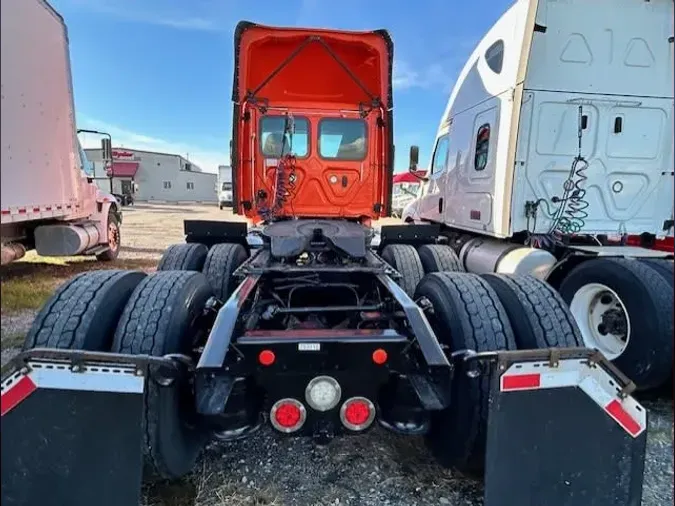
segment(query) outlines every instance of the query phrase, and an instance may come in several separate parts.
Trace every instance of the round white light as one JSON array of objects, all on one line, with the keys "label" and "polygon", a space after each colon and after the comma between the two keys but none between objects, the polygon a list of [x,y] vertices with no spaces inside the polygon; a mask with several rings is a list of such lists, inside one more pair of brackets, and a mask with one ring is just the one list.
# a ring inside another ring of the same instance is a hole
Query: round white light
[{"label": "round white light", "polygon": [[307,386],[305,393],[306,400],[310,407],[318,411],[327,411],[335,407],[339,403],[341,395],[341,389],[339,384],[334,378],[327,376],[319,376],[311,380]]}]

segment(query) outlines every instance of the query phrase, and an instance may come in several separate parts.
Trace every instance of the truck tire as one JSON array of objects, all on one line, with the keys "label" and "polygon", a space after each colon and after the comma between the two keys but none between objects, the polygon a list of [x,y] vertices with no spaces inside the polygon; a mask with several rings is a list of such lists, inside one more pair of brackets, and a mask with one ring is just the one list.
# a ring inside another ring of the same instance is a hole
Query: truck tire
[{"label": "truck tire", "polygon": [[32,325],[23,345],[24,350],[40,347],[97,351],[109,351],[117,323],[127,301],[138,284],[142,281],[146,274],[138,271],[105,270],[81,273],[62,285],[48,300],[39,312]]},{"label": "truck tire", "polygon": [[[507,314],[496,293],[485,280],[476,274],[443,272],[429,274],[419,283],[414,298],[425,297],[431,304],[434,313],[428,315],[429,322],[441,344],[447,345],[453,351],[468,349],[478,351],[515,350],[516,346],[513,331]],[[477,378],[470,378],[460,368],[454,375],[451,394],[452,404],[443,411],[432,413],[431,426],[427,440],[432,452],[441,464],[471,474],[479,474],[484,469],[490,389],[493,375],[488,372]]]},{"label": "truck tire", "polygon": [[119,220],[116,214],[112,211],[110,211],[108,217],[107,229],[108,237],[108,249],[96,255],[96,258],[100,261],[115,261],[119,255],[121,244],[121,234]]},{"label": "truck tire", "polygon": [[491,273],[482,275],[498,295],[509,317],[515,336],[517,347],[522,350],[561,347],[579,347],[584,345],[579,328],[567,305],[560,295],[547,283],[530,275],[508,275]]},{"label": "truck tire", "polygon": [[386,245],[381,254],[382,259],[399,272],[402,276],[397,282],[408,295],[412,297],[418,284],[424,275],[424,270],[419,256],[416,250],[413,246],[405,244]]},{"label": "truck tire", "polygon": [[204,244],[196,243],[184,243],[170,245],[163,254],[156,270],[161,271],[175,270],[182,271],[201,271],[208,253],[208,249]]},{"label": "truck tire", "polygon": [[672,370],[673,340],[673,286],[656,270],[642,261],[620,258],[596,258],[582,263],[572,270],[562,282],[559,292],[568,304],[579,326],[585,346],[598,349],[609,359],[642,390],[656,387],[667,380]]},{"label": "truck tire", "polygon": [[[197,320],[207,301],[214,294],[203,274],[197,272],[177,271],[164,271],[149,275],[136,288],[125,307],[115,332],[112,351],[118,353],[158,356],[174,353],[192,355],[193,340],[199,332]],[[143,445],[146,468],[146,477],[168,479],[180,478],[191,471],[206,441],[206,434],[190,423],[194,414],[194,400],[188,381],[176,381],[168,386],[161,386],[150,378],[147,382],[143,420]]]},{"label": "truck tire", "polygon": [[206,258],[202,271],[210,284],[217,298],[224,302],[227,300],[237,287],[237,280],[232,276],[236,269],[247,259],[248,255],[245,248],[241,244],[235,243],[221,243],[211,247]]},{"label": "truck tire", "polygon": [[662,276],[672,287],[675,281],[674,276],[674,264],[673,260],[661,259],[640,259],[640,261],[658,271],[661,276]]},{"label": "truck tire", "polygon": [[435,244],[433,245],[423,245],[417,250],[425,273],[438,272],[463,272],[465,271],[457,255],[450,246],[446,245]]}]

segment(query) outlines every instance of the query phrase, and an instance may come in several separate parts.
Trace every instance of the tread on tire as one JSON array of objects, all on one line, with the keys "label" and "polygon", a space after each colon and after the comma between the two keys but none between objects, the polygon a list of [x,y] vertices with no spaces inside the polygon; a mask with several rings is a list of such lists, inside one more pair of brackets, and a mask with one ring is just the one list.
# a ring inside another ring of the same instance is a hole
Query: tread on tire
[{"label": "tread on tire", "polygon": [[[515,350],[516,346],[513,331],[507,314],[496,293],[485,280],[476,274],[443,272],[428,274],[417,287],[414,298],[423,297],[429,300],[434,311],[427,316],[430,324],[441,344],[447,345],[451,351],[470,349],[477,351]],[[442,465],[454,467],[463,472],[479,475],[484,468],[490,391],[493,373],[487,373],[478,378],[469,378],[461,368],[455,372],[451,391],[452,405],[442,411],[432,413],[431,429],[427,439],[432,452]]]},{"label": "tread on tire", "polygon": [[241,244],[235,243],[221,243],[215,245],[210,248],[203,267],[202,271],[209,282],[215,294],[222,302],[226,301],[237,287],[237,281],[233,275],[236,269],[247,259],[248,255],[247,251]]},{"label": "tread on tire", "polygon": [[424,269],[417,251],[413,246],[405,244],[393,244],[385,246],[380,257],[403,276],[396,281],[411,298],[414,294],[417,286],[424,275]]},{"label": "tread on tire", "polygon": [[201,272],[209,249],[203,244],[197,243],[183,243],[170,245],[165,251],[158,265],[157,270],[162,271],[176,270],[183,271],[194,271]]},{"label": "tread on tire", "polygon": [[127,302],[136,286],[146,277],[145,273],[138,271],[106,270],[80,273],[59,287],[43,306],[36,317],[23,344],[23,350],[39,347],[96,351],[109,351],[111,346],[117,322]]},{"label": "tread on tire", "polygon": [[[142,354],[161,356],[171,353],[192,354],[193,340],[198,333],[195,321],[201,313],[206,301],[214,294],[203,274],[189,271],[161,271],[150,275],[136,287],[125,308],[115,332],[112,350],[117,353]],[[191,471],[205,443],[205,435],[197,429],[189,427],[186,423],[194,412],[194,400],[189,391],[189,386],[177,381],[168,386],[160,386],[149,377],[147,384],[143,417],[143,445],[147,476],[168,479],[180,478]]]},{"label": "tread on tire", "polygon": [[560,295],[547,283],[537,278],[527,275],[508,275],[491,273],[482,275],[498,295],[508,315],[515,334],[515,338],[519,349],[536,349],[562,347],[576,347],[583,346],[583,342],[579,328],[567,305]]},{"label": "tread on tire", "polygon": [[434,244],[432,245],[423,245],[418,248],[418,253],[425,273],[438,272],[466,272],[460,261],[458,256],[449,245]]}]

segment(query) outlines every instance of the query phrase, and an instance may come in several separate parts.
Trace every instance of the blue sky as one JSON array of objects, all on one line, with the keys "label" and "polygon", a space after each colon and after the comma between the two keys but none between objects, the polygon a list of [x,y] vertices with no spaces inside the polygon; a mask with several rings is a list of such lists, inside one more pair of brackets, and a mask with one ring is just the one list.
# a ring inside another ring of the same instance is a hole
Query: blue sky
[{"label": "blue sky", "polygon": [[[408,149],[411,144],[420,145],[421,165],[427,165],[437,126],[455,79],[469,54],[482,35],[511,4],[511,0],[256,0],[50,0],[68,25],[78,127],[104,129],[113,134],[114,144],[132,148],[172,152],[187,156],[206,171],[216,171],[217,164],[228,164],[231,122],[232,34],[237,22],[243,19],[269,25],[324,27],[343,29],[388,29],[394,39],[395,61],[394,83],[396,171],[406,170]],[[98,145],[98,141],[90,136],[83,139],[86,148]]]}]

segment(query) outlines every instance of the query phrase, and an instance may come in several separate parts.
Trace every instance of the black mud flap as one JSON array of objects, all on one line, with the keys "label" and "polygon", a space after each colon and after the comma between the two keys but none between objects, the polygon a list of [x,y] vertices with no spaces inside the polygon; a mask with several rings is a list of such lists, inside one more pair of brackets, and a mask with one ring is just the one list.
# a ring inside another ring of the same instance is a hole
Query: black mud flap
[{"label": "black mud flap", "polygon": [[639,506],[641,502],[647,430],[647,412],[629,395],[631,383],[598,354],[587,350],[575,358],[550,357],[544,360],[526,352],[508,352],[500,354],[498,363],[492,365],[500,371],[492,388],[488,425],[485,484],[485,506]]},{"label": "black mud flap", "polygon": [[9,374],[3,370],[1,406],[2,418],[1,442],[2,464],[2,504],[10,506],[108,506],[139,505],[142,474],[142,413],[146,370],[130,362],[90,362],[85,358],[76,365],[67,361],[33,357],[14,362]]}]

